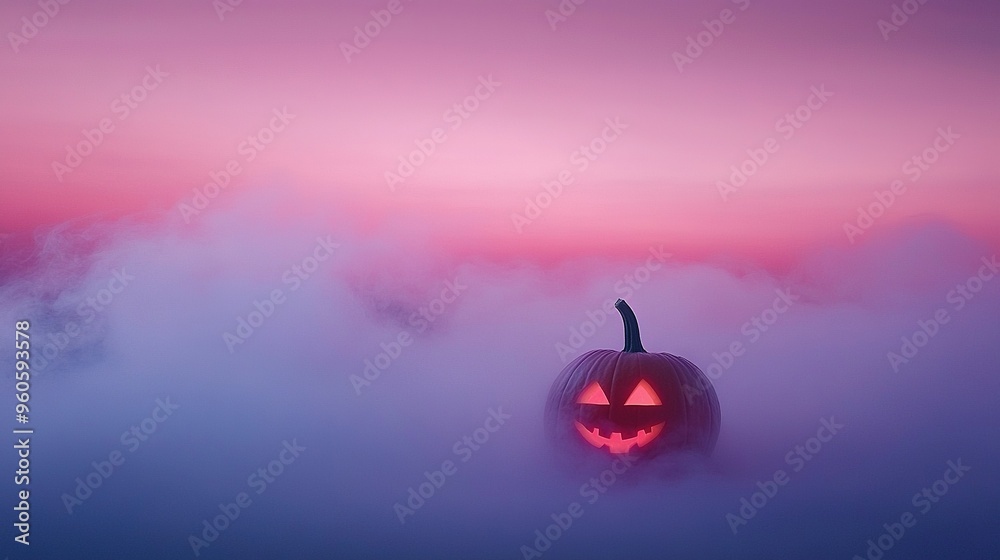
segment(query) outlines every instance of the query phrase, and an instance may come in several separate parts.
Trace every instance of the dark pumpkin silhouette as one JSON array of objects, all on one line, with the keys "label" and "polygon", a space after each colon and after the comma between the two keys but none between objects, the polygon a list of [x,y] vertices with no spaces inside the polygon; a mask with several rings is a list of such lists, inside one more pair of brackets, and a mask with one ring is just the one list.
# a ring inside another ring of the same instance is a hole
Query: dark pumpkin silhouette
[{"label": "dark pumpkin silhouette", "polygon": [[614,305],[623,318],[625,329],[625,348],[621,351],[595,350],[584,353],[564,368],[550,389],[545,411],[546,433],[560,445],[569,445],[606,453],[627,453],[649,456],[671,451],[687,450],[710,454],[714,448],[720,428],[721,414],[717,396],[707,376],[696,366],[685,358],[666,353],[647,353],[642,346],[636,316],[625,301],[620,299]]}]

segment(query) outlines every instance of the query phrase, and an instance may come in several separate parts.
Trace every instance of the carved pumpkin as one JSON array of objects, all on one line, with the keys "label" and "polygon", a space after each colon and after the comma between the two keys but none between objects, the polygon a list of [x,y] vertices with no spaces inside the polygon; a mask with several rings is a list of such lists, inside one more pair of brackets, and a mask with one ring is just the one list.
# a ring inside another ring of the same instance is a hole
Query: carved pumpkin
[{"label": "carved pumpkin", "polygon": [[699,368],[685,358],[666,353],[647,353],[642,346],[636,317],[625,301],[619,299],[614,305],[623,318],[625,329],[625,346],[622,351],[594,350],[583,354],[565,367],[551,387],[546,405],[545,418],[548,434],[559,443],[616,454],[637,452],[646,456],[677,450],[691,450],[711,454],[720,430],[720,409],[716,393],[709,380]]}]

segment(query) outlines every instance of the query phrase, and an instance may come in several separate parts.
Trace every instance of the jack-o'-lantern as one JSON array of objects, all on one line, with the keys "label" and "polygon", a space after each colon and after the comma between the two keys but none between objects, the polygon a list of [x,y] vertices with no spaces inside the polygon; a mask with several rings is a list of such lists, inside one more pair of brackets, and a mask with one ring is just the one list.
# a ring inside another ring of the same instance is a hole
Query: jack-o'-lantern
[{"label": "jack-o'-lantern", "polygon": [[647,353],[642,346],[636,316],[626,302],[620,299],[614,305],[623,318],[625,329],[625,345],[623,351],[593,350],[583,354],[566,366],[551,387],[546,406],[545,417],[548,434],[558,442],[614,454],[637,453],[647,456],[675,450],[699,451],[708,454],[713,450],[720,428],[720,409],[716,393],[709,380],[699,368],[685,358],[666,353]]}]

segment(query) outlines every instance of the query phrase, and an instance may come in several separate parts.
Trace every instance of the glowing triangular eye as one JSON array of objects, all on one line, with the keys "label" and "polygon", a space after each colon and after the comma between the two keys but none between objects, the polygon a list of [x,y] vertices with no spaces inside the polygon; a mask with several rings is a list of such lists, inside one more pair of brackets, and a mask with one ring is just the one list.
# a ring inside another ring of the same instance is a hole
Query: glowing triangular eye
[{"label": "glowing triangular eye", "polygon": [[632,405],[651,406],[662,405],[661,401],[647,381],[641,380],[626,401],[624,405]]},{"label": "glowing triangular eye", "polygon": [[594,381],[581,393],[576,403],[582,404],[609,405],[609,401],[604,391],[598,382]]}]

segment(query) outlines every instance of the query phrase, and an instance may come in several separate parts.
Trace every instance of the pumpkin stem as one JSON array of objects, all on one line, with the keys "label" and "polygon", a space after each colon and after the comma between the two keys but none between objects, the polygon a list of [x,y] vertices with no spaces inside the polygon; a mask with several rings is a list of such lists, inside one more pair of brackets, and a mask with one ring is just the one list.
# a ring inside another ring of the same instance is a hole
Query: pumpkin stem
[{"label": "pumpkin stem", "polygon": [[619,311],[623,319],[625,331],[625,345],[623,352],[645,353],[646,352],[642,346],[637,319],[634,313],[627,303],[623,299],[618,299],[615,304],[615,308]]}]

